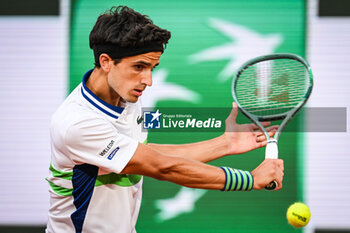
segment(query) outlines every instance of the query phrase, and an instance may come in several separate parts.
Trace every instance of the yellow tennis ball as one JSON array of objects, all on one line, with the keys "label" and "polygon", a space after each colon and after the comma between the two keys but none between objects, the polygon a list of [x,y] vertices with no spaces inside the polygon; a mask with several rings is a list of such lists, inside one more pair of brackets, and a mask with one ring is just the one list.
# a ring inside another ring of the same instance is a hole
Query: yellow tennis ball
[{"label": "yellow tennis ball", "polygon": [[295,227],[299,227],[297,228],[303,227],[308,224],[308,223],[310,219],[311,215],[309,208],[305,204],[300,202],[296,202],[289,207],[287,211],[287,219],[289,223],[290,224]]}]

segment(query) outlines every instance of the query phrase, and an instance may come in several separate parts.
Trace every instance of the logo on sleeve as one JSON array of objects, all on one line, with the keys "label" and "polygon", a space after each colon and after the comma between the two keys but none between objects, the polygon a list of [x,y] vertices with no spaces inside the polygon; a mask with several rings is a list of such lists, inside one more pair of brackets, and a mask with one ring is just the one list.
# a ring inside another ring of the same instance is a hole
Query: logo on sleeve
[{"label": "logo on sleeve", "polygon": [[105,154],[109,152],[109,151],[113,146],[115,142],[114,140],[111,140],[109,144],[107,146],[103,151],[98,154],[101,156],[107,155]]},{"label": "logo on sleeve", "polygon": [[113,150],[107,158],[107,159],[112,160],[116,153],[119,151],[120,147],[117,147],[117,148]]}]

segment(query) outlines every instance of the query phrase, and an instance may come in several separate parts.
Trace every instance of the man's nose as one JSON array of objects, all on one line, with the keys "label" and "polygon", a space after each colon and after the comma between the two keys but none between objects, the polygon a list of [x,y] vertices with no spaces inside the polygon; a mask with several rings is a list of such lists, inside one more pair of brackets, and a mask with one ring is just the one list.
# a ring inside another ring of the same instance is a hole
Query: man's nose
[{"label": "man's nose", "polygon": [[143,83],[141,84],[146,84],[148,86],[152,86],[152,74],[151,72],[147,72],[147,73],[143,78],[141,82]]}]

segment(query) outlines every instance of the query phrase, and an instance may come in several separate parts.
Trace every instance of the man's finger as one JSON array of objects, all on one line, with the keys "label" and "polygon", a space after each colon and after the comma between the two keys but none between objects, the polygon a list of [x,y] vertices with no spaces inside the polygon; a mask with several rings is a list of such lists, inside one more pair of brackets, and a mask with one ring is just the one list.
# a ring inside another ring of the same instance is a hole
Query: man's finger
[{"label": "man's finger", "polygon": [[259,122],[265,127],[272,125],[271,124],[271,122]]},{"label": "man's finger", "polygon": [[236,103],[234,101],[232,104],[232,109],[230,113],[230,114],[225,121],[227,125],[229,125],[236,124],[236,120],[238,112],[238,108]]},{"label": "man's finger", "polygon": [[277,131],[277,130],[279,127],[279,125],[274,125],[272,126],[266,128],[266,129],[268,132],[271,131]]},{"label": "man's finger", "polygon": [[[259,122],[261,123],[263,127],[266,127],[271,125],[271,122]],[[259,129],[260,128],[256,125],[252,123],[251,126],[252,124],[252,129],[255,130]]]},{"label": "man's finger", "polygon": [[256,132],[256,142],[261,142],[266,141],[266,139],[265,135],[261,133],[259,135],[258,133],[260,132]]},{"label": "man's finger", "polygon": [[253,124],[250,124],[252,128],[252,130],[256,130],[260,128],[259,127],[252,123]]},{"label": "man's finger", "polygon": [[258,147],[258,148],[266,146],[267,142],[265,139],[264,141],[260,141],[259,143],[257,140],[258,145],[257,143]]},{"label": "man's finger", "polygon": [[236,120],[238,113],[238,107],[236,103],[234,102],[232,102],[232,109],[231,113],[234,121],[236,122]]},{"label": "man's finger", "polygon": [[277,130],[277,128],[273,128],[268,130],[268,134],[270,137],[274,136]]},{"label": "man's finger", "polygon": [[[278,125],[274,125],[274,126],[267,127],[266,130],[267,132],[271,132],[275,133],[279,127]],[[258,137],[260,135],[264,133],[259,129],[254,129],[256,130],[255,132]]]},{"label": "man's finger", "polygon": [[283,178],[284,174],[283,171],[280,171],[277,176],[277,179],[276,180],[278,184],[278,187],[274,190],[276,191],[280,189],[282,189]]},{"label": "man's finger", "polygon": [[278,159],[278,165],[283,172],[284,170],[284,161],[282,159]]}]

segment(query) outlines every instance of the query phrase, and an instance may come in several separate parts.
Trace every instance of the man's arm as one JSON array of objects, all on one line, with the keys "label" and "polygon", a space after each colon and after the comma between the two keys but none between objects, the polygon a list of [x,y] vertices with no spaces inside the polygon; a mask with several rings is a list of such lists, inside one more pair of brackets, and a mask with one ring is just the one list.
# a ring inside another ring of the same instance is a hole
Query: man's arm
[{"label": "man's arm", "polygon": [[[124,174],[137,174],[151,177],[156,179],[169,181],[187,187],[205,189],[214,189],[219,190],[223,189],[226,181],[226,176],[224,171],[220,168],[186,158],[171,156],[163,154],[147,145],[139,144],[132,158],[122,172]],[[271,182],[273,180],[277,180],[279,190],[282,186],[283,172],[283,161],[278,159],[269,159],[262,162],[256,169],[251,172],[254,179],[254,189],[261,189]]]},{"label": "man's arm", "polygon": [[[240,154],[262,147],[266,145],[266,138],[261,131],[254,131],[258,129],[254,124],[237,124],[236,119],[238,112],[237,106],[234,102],[231,113],[225,122],[225,133],[218,137],[210,140],[194,143],[179,145],[155,144],[147,144],[152,148],[162,153],[181,157],[188,158],[202,162],[208,162],[222,157],[227,155]],[[273,136],[278,127],[279,126],[274,126],[267,128],[270,136]],[[263,127],[269,126],[270,122],[262,122]]]},{"label": "man's arm", "polygon": [[204,141],[193,143],[177,145],[165,144],[146,144],[151,148],[160,152],[161,153],[190,159],[202,162],[209,162],[215,160],[228,154],[228,144],[226,140],[224,134],[216,138]]}]

